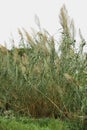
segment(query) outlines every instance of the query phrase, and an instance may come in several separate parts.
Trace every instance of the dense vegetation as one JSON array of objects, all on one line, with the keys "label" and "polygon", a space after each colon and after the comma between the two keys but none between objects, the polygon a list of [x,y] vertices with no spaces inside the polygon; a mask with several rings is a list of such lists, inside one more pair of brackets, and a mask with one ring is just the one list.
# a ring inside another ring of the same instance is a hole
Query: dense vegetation
[{"label": "dense vegetation", "polygon": [[[83,126],[87,126],[87,122],[84,121],[87,115],[87,54],[83,52],[83,48],[85,47],[86,43],[80,31],[79,32],[81,41],[80,39],[78,50],[76,49],[75,30],[73,20],[69,19],[65,6],[61,7],[60,15],[61,31],[61,38],[58,43],[59,49],[57,53],[55,46],[55,41],[54,37],[49,34],[46,30],[34,31],[32,37],[25,29],[19,30],[18,28],[18,32],[20,36],[20,42],[21,48],[13,47],[10,51],[1,46],[0,51],[0,114],[6,116],[10,116],[8,111],[12,111],[10,114],[33,117],[38,118],[48,117],[55,118],[59,118],[62,120],[69,120],[70,122],[77,121],[77,129],[82,129]],[[51,128],[47,128],[46,130],[51,130]],[[9,126],[6,130],[10,129]],[[3,123],[5,122],[1,121],[3,125]],[[24,129],[28,130],[26,127]],[[35,128],[30,128],[33,129]]]}]

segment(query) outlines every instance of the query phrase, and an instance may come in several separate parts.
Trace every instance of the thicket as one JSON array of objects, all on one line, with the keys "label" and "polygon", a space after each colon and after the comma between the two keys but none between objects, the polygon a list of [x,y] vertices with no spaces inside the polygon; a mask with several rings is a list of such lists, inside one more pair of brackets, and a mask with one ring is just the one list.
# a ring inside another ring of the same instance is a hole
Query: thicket
[{"label": "thicket", "polygon": [[83,119],[87,116],[87,54],[83,50],[86,44],[85,40],[82,35],[79,29],[80,40],[78,50],[77,49],[77,44],[75,38],[75,29],[74,25],[73,20],[70,20],[66,9],[64,5],[61,9],[60,13],[61,35],[61,39],[58,43],[59,48],[57,53],[55,46],[55,41],[54,37],[49,34],[46,30],[41,30],[37,32],[34,29],[32,37],[25,29],[18,29],[18,33],[20,36],[20,45],[23,47],[19,48],[14,47],[10,50],[5,49],[7,48],[1,47],[0,50],[0,110],[2,115],[7,110],[11,110],[15,113],[35,117],[52,117],[64,119],[69,118],[67,119],[74,120],[79,120],[83,123]]}]

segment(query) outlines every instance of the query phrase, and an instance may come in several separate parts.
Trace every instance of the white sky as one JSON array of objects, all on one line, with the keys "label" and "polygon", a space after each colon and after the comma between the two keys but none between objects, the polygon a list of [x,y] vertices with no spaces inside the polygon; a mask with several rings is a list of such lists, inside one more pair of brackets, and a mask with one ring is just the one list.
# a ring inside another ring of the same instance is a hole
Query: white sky
[{"label": "white sky", "polygon": [[86,17],[87,9],[87,0],[0,0],[0,44],[2,44],[5,42],[3,41],[8,41],[8,40],[11,35],[11,31],[15,39],[16,37],[16,32],[18,27],[23,27],[28,30],[32,27],[36,29],[37,29],[37,27],[35,23],[35,14],[38,16],[41,24],[41,27],[46,29],[47,30],[52,34],[59,33],[58,30],[60,27],[59,18],[60,8],[61,8],[63,4],[65,4],[68,11],[69,16],[74,19],[74,21],[76,29],[76,33],[78,33],[78,29],[80,28],[85,39],[87,39],[87,15]]}]

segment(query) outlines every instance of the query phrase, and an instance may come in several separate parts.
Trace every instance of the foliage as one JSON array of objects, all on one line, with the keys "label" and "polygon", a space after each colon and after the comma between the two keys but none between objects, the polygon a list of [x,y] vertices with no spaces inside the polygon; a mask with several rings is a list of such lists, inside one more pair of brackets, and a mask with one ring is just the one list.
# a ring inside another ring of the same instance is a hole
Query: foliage
[{"label": "foliage", "polygon": [[80,31],[79,32],[81,40],[78,51],[77,52],[76,46],[75,33],[75,29],[73,21],[69,19],[66,8],[63,5],[60,12],[60,22],[62,27],[61,38],[59,45],[59,51],[57,52],[55,48],[55,41],[54,37],[49,34],[46,30],[34,31],[32,36],[24,29],[18,29],[18,33],[20,36],[20,42],[21,48],[13,47],[10,51],[3,47],[0,47],[0,103],[0,111],[1,115],[5,115],[4,111],[11,110],[16,114],[25,115],[35,117],[52,117],[64,119],[76,120],[80,119],[83,124],[83,119],[87,114],[87,55],[83,51],[84,46],[85,48],[86,43]]}]

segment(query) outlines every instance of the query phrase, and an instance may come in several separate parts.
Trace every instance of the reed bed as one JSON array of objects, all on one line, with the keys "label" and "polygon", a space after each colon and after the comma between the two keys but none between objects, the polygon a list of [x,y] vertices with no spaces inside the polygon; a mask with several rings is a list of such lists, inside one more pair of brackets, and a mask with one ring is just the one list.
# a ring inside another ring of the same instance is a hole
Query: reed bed
[{"label": "reed bed", "polygon": [[2,46],[0,48],[0,106],[1,114],[3,114],[3,111],[11,109],[15,112],[13,113],[20,114],[35,117],[52,117],[64,119],[68,118],[69,120],[76,119],[82,119],[79,117],[83,117],[87,115],[87,54],[83,53],[83,49],[86,44],[80,30],[80,39],[78,52],[76,49],[75,30],[73,20],[69,19],[65,6],[62,6],[60,13],[60,21],[62,30],[61,35],[61,40],[57,43],[59,43],[59,49],[57,53],[55,46],[55,41],[54,37],[50,35],[47,31],[43,30],[37,31],[31,36],[28,31],[24,29],[18,29],[18,33],[21,37],[20,44],[22,43],[22,47],[20,48],[13,47],[11,50],[9,50]]}]

